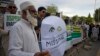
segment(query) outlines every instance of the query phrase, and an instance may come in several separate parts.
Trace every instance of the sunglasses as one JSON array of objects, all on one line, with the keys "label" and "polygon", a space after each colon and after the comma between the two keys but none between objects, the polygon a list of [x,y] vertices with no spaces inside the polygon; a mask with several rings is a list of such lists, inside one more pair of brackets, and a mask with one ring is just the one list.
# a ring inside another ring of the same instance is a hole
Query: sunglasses
[{"label": "sunglasses", "polygon": [[42,13],[47,13],[44,11],[42,11]]},{"label": "sunglasses", "polygon": [[41,11],[44,13],[46,13],[46,11]]},{"label": "sunglasses", "polygon": [[14,6],[9,6],[10,9],[14,8],[15,9],[17,8]]}]

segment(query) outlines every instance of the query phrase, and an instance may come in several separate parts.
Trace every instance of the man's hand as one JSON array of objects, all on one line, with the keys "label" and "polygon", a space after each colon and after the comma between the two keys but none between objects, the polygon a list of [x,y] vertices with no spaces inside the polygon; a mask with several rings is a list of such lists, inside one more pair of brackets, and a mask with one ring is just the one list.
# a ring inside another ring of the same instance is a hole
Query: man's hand
[{"label": "man's hand", "polygon": [[44,51],[46,52],[38,52],[33,56],[51,56],[48,51]]},{"label": "man's hand", "polygon": [[42,53],[43,52],[37,52],[37,54],[36,52],[34,56],[43,56]]},{"label": "man's hand", "polygon": [[44,56],[51,56],[49,52],[47,51],[46,51],[42,53]]}]

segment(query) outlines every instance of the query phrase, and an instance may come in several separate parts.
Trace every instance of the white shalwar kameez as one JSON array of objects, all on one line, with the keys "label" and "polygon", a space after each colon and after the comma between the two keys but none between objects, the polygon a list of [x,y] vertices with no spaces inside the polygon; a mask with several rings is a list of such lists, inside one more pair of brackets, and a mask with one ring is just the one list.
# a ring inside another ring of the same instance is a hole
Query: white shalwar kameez
[{"label": "white shalwar kameez", "polygon": [[33,55],[37,52],[41,52],[40,51],[37,38],[34,28],[35,27],[32,28],[31,24],[27,21],[23,19],[20,20],[20,21],[15,24],[12,28],[10,32],[9,46],[9,49],[8,50],[9,56],[35,56]]},{"label": "white shalwar kameez", "polygon": [[98,38],[99,30],[98,28],[94,27],[92,29],[92,37],[97,39]]}]

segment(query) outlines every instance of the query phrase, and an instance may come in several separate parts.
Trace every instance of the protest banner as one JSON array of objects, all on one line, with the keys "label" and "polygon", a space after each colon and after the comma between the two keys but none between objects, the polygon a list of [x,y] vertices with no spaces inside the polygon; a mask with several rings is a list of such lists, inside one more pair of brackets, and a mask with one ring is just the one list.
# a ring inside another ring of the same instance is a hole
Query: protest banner
[{"label": "protest banner", "polygon": [[22,18],[21,17],[20,15],[12,14],[5,14],[4,17],[4,27],[5,31],[6,31],[10,30],[13,25]]},{"label": "protest banner", "polygon": [[49,51],[51,55],[52,56],[63,56],[66,49],[67,50],[69,48],[70,44],[70,42],[69,44],[67,40],[66,42],[67,34],[66,27],[64,22],[63,19],[55,16],[50,16],[46,18],[42,21],[41,30],[41,37],[42,51],[46,50],[50,50]]}]

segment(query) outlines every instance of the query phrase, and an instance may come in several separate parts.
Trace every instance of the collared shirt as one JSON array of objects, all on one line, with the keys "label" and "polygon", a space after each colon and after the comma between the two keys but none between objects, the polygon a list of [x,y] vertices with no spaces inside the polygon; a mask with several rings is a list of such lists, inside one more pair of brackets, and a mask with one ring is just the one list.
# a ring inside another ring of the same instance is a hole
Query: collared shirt
[{"label": "collared shirt", "polygon": [[35,56],[33,55],[37,52],[41,52],[40,51],[37,38],[34,28],[35,27],[32,27],[30,23],[23,19],[20,20],[20,21],[15,24],[12,28],[10,32],[9,45],[9,49],[8,50],[9,56]]}]

